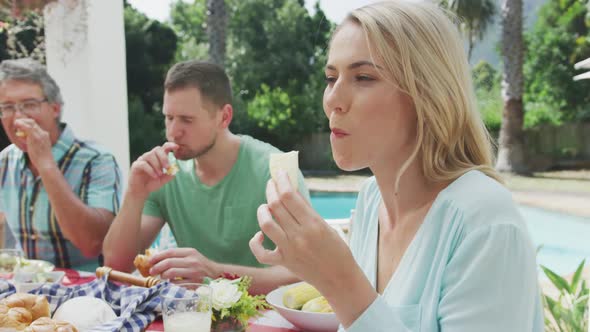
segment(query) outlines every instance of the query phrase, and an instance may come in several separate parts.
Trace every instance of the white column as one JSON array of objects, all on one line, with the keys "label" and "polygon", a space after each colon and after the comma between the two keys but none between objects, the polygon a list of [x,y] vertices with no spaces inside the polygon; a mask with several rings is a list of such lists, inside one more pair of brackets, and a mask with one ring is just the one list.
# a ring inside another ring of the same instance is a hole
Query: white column
[{"label": "white column", "polygon": [[123,173],[122,186],[126,184],[127,175],[129,167],[129,142],[124,24],[123,11],[123,0],[58,0],[47,5],[44,10],[47,65],[49,72],[60,87],[65,103],[61,119],[69,124],[77,137],[94,141],[105,147],[114,154]]}]

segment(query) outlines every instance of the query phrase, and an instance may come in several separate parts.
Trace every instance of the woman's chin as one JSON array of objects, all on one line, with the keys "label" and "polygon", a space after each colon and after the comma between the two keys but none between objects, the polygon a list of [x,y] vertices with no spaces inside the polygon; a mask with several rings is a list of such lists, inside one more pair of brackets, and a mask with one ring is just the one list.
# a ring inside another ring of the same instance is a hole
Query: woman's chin
[{"label": "woman's chin", "polygon": [[339,169],[349,172],[356,171],[365,168],[366,166],[355,164],[352,160],[333,155],[334,160]]}]

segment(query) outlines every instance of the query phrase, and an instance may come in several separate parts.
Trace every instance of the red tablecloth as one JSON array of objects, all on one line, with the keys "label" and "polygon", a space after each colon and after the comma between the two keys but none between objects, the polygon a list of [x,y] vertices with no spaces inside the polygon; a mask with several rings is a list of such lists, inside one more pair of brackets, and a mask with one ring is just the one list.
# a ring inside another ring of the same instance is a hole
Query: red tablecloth
[{"label": "red tablecloth", "polygon": [[[253,322],[249,326],[247,330],[250,332],[252,331],[257,332],[287,332],[300,331],[295,329],[286,328],[257,324]],[[146,332],[159,332],[164,331],[163,323],[160,318],[153,323],[149,326]]]},{"label": "red tablecloth", "polygon": [[95,275],[88,273],[83,272],[81,273],[75,270],[67,269],[56,269],[54,270],[64,271],[65,275],[61,283],[66,286],[71,286],[78,285],[90,282],[96,279]]},{"label": "red tablecloth", "polygon": [[[266,311],[260,319],[252,320],[249,325],[248,331],[253,332],[289,332],[300,331],[274,311]],[[69,269],[55,269],[58,270],[64,271],[66,274],[62,282],[63,285],[68,286],[83,284],[94,280],[96,277],[92,274]],[[158,319],[148,327],[146,331],[158,331],[156,332],[164,331],[162,320]]]}]

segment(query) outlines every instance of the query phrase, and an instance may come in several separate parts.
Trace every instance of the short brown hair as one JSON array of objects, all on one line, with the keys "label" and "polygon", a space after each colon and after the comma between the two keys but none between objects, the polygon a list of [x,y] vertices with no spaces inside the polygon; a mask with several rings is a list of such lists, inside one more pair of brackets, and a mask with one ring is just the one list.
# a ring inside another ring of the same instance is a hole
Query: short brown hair
[{"label": "short brown hair", "polygon": [[201,94],[216,107],[221,107],[232,102],[232,93],[229,79],[223,68],[213,63],[201,61],[192,60],[181,62],[174,65],[168,72],[165,80],[164,87],[166,91],[172,91],[189,87],[193,87],[198,88]]}]

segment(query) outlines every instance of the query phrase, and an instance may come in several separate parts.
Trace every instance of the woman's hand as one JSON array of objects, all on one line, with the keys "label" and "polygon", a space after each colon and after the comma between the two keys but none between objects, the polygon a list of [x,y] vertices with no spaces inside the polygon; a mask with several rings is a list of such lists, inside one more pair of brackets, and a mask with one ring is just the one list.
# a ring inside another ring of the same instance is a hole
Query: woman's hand
[{"label": "woman's hand", "polygon": [[257,213],[259,224],[262,230],[276,245],[275,250],[267,250],[262,245],[264,236],[260,231],[250,240],[250,247],[253,253],[261,263],[284,266],[300,278],[315,286],[328,300],[339,320],[346,328],[356,320],[376,298],[377,294],[354,259],[347,245],[340,237],[291,186],[287,174],[281,170],[276,183],[271,179],[267,184],[266,194],[268,204],[261,205]]},{"label": "woman's hand", "polygon": [[260,263],[274,265],[282,265],[300,278],[312,284],[322,292],[327,292],[334,287],[338,288],[340,283],[345,280],[347,275],[355,272],[363,274],[358,267],[348,247],[335,230],[324,221],[291,185],[286,172],[280,170],[277,182],[269,180],[267,184],[266,195],[268,204],[264,204],[259,207],[257,215],[261,230],[276,244],[276,250],[266,250],[262,245],[264,236],[260,231],[250,240],[250,248]]}]

